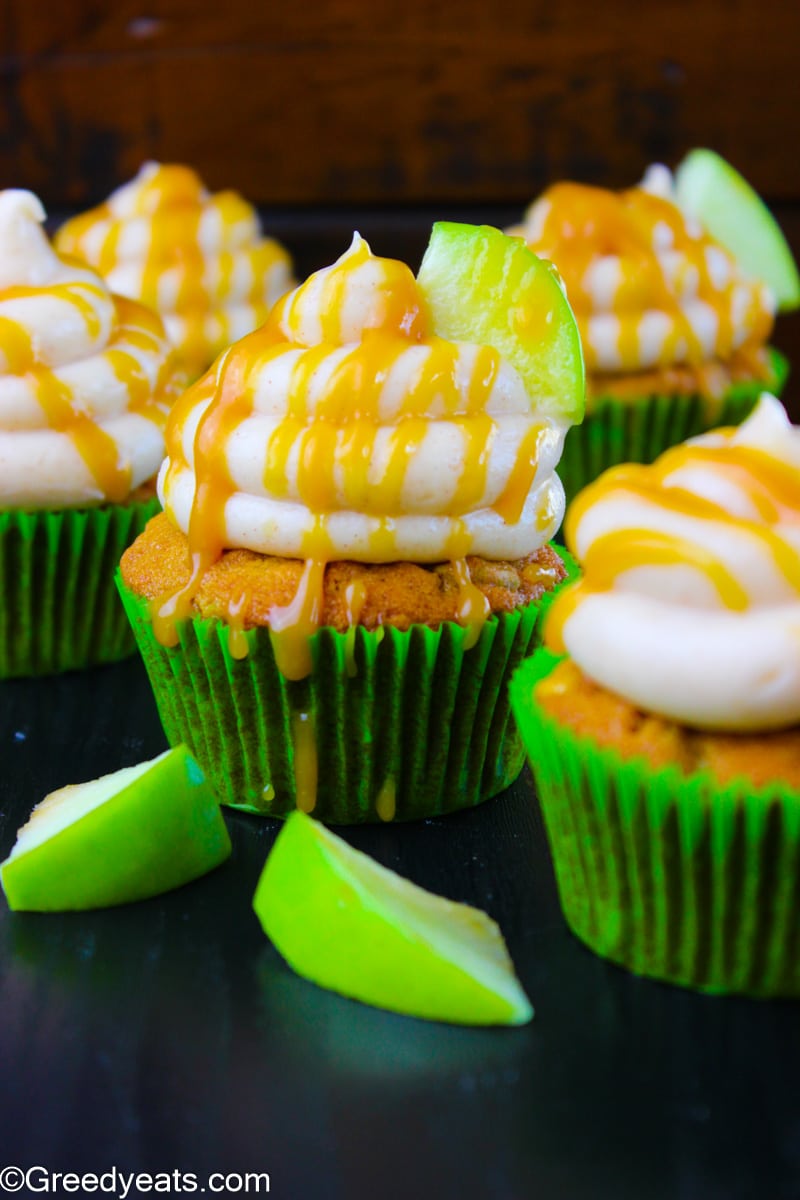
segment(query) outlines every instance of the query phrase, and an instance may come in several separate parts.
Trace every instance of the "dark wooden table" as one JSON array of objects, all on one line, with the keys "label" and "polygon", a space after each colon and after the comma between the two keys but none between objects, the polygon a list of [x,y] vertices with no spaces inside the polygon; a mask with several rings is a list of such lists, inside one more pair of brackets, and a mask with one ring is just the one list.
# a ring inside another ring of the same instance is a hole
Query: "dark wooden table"
[{"label": "dark wooden table", "polygon": [[[0,1164],[100,1174],[105,1171],[193,1172],[202,1186],[210,1173],[269,1172],[272,1195],[281,1200],[366,1200],[397,1197],[526,1200],[786,1200],[800,1194],[800,1004],[706,997],[633,977],[593,956],[569,935],[559,912],[552,870],[528,771],[506,794],[470,813],[433,821],[347,831],[351,842],[427,888],[485,908],[498,920],[538,1014],[525,1029],[482,1030],[430,1024],[367,1008],[319,989],[292,974],[263,935],[249,905],[277,825],[230,812],[233,858],[212,875],[157,899],[116,910],[61,915],[12,914],[0,903]],[[31,806],[50,789],[154,756],[165,745],[143,668],[133,661],[54,679],[0,683],[0,853],[6,854]]]}]

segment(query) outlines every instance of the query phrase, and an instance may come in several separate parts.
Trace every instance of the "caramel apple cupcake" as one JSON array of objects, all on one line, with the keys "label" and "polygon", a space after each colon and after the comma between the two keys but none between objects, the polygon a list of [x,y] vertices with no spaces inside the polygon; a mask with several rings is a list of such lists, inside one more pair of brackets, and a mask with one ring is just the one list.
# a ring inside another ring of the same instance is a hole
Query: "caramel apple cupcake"
[{"label": "caramel apple cupcake", "polygon": [[609,466],[623,462],[652,462],[663,450],[716,425],[738,424],[750,412],[763,389],[779,394],[788,370],[785,359],[768,345],[777,303],[796,308],[799,296],[785,285],[787,259],[797,276],[788,248],[769,213],[740,177],[735,177],[749,196],[742,212],[734,193],[729,206],[739,214],[739,242],[750,238],[759,246],[759,230],[776,240],[775,253],[761,252],[762,274],[753,273],[752,254],[741,254],[748,267],[708,231],[714,220],[704,221],[700,213],[725,203],[729,192],[718,182],[716,197],[699,205],[690,173],[688,197],[695,201],[691,212],[667,167],[651,167],[640,186],[619,192],[571,183],[557,183],[532,204],[522,224],[508,232],[522,237],[534,252],[554,262],[561,274],[581,332],[587,368],[587,412],[583,424],[568,435],[560,470],[568,500]]},{"label": "caramel apple cupcake", "polygon": [[274,302],[292,286],[290,256],[276,240],[263,237],[256,210],[233,190],[210,195],[195,172],[186,166],[146,163],[134,179],[117,190],[101,205],[66,222],[54,236],[57,250],[82,259],[101,273],[113,291],[137,299],[158,311],[191,379],[203,373],[224,348],[262,324]]},{"label": "caramel apple cupcake", "polygon": [[233,346],[178,402],[169,420],[167,457],[158,483],[165,510],[122,558],[120,584],[170,741],[188,743],[224,804],[279,817],[299,807],[333,823],[428,817],[476,804],[504,789],[521,770],[524,753],[511,719],[505,685],[536,640],[540,598],[564,579],[566,567],[547,542],[563,516],[563,492],[555,470],[570,416],[583,402],[583,369],[575,321],[553,272],[523,246],[491,228],[437,225],[418,278],[401,262],[375,257],[357,235],[345,255],[278,302],[264,327]]},{"label": "caramel apple cupcake", "polygon": [[530,756],[552,853],[564,915],[573,932],[596,952],[641,974],[711,991],[800,995],[800,429],[791,426],[777,399],[766,394],[742,426],[714,431],[664,453],[654,464],[613,468],[579,494],[566,519],[567,542],[583,565],[584,576],[555,599],[544,628],[548,647],[519,669],[512,683],[512,704]]},{"label": "caramel apple cupcake", "polygon": [[154,480],[164,455],[163,426],[181,381],[160,318],[139,304],[113,295],[97,274],[57,255],[42,229],[45,213],[38,199],[27,190],[0,191],[0,626],[0,674],[2,678],[50,673],[116,660],[136,649],[114,586],[114,574],[120,554],[159,509]]}]

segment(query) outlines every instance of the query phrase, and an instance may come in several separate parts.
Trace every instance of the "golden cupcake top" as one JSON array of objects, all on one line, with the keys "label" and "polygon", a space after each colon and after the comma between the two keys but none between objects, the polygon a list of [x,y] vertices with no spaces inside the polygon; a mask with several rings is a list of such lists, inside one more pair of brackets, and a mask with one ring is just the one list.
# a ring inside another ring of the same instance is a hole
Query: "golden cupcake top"
[{"label": "golden cupcake top", "polygon": [[523,224],[509,231],[523,237],[534,252],[557,265],[582,334],[588,371],[598,373],[632,372],[687,364],[691,366],[757,354],[770,335],[776,299],[765,283],[744,273],[732,254],[710,236],[697,219],[683,212],[676,201],[670,172],[664,167],[651,168],[640,186],[618,192],[569,182],[559,183],[546,190],[527,211]]},{"label": "golden cupcake top", "polygon": [[178,385],[174,358],[160,319],[141,304],[113,295],[98,274],[55,252],[42,227],[45,215],[37,196],[22,190],[0,191],[0,507],[32,509],[88,506],[124,500],[136,487],[155,476],[164,454],[163,427]]},{"label": "golden cupcake top", "polygon": [[80,258],[97,269],[114,291],[140,300],[159,312],[191,375],[203,372],[223,348],[263,323],[273,302],[291,286],[291,264],[288,253],[276,240],[263,237],[256,210],[233,190],[210,194],[194,171],[184,166],[146,163],[132,181],[115,191],[103,204],[64,223],[54,239],[58,250]]},{"label": "golden cupcake top", "polygon": [[564,494],[555,472],[567,423],[542,413],[518,372],[494,346],[446,340],[435,335],[423,292],[408,266],[375,256],[357,234],[348,252],[278,302],[264,326],[235,345],[178,401],[169,423],[166,459],[158,481],[161,500],[172,522],[187,534],[193,577],[179,595],[167,597],[157,610],[162,636],[170,638],[170,623],[186,615],[203,573],[227,549],[242,548],[306,563],[293,604],[271,614],[270,629],[314,630],[324,569],[331,561],[453,563],[462,586],[461,620],[467,625],[487,616],[487,601],[470,582],[466,557],[517,560],[540,548],[560,525]]},{"label": "golden cupcake top", "polygon": [[583,577],[555,600],[546,629],[547,642],[555,651],[567,651],[586,676],[642,709],[697,728],[736,731],[778,729],[800,722],[800,429],[791,425],[779,401],[765,393],[751,417],[738,428],[717,430],[667,451],[654,464],[614,467],[579,494],[567,513],[566,542],[583,566]]}]

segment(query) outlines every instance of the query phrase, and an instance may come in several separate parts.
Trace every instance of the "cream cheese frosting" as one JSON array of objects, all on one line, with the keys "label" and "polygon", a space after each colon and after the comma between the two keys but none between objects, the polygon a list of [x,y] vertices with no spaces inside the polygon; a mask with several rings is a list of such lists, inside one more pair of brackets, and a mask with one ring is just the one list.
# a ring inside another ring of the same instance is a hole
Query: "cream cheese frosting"
[{"label": "cream cheese frosting", "polygon": [[640,186],[619,192],[571,183],[559,183],[549,188],[527,211],[523,223],[508,232],[523,237],[535,253],[554,262],[565,281],[568,296],[581,331],[588,370],[595,373],[631,372],[681,365],[696,366],[713,360],[728,361],[736,353],[747,353],[763,346],[770,334],[776,303],[768,285],[745,276],[732,256],[677,206],[670,170],[660,165],[649,169]]},{"label": "cream cheese frosting", "polygon": [[166,644],[175,643],[177,621],[191,612],[192,598],[206,570],[225,550],[238,548],[305,561],[301,582],[292,604],[270,614],[270,631],[281,671],[290,678],[300,678],[310,670],[309,637],[317,628],[325,566],[330,561],[452,563],[459,586],[458,619],[475,638],[489,613],[488,600],[471,582],[466,556],[516,560],[538,551],[559,526],[564,510],[564,491],[555,472],[566,428],[540,413],[516,369],[493,347],[444,341],[432,332],[422,292],[405,264],[375,256],[357,233],[347,253],[276,303],[266,324],[232,347],[175,405],[167,431],[167,454],[159,476],[159,493],[167,515],[187,536],[192,575],[180,592],[158,598],[151,607],[156,635]]},{"label": "cream cheese frosting", "polygon": [[566,518],[567,544],[584,565],[584,577],[555,602],[546,631],[553,649],[566,650],[586,676],[643,709],[700,729],[746,732],[784,728],[800,721],[800,428],[791,425],[779,401],[765,392],[751,416],[739,428],[714,430],[666,452],[651,466],[629,465],[609,470],[577,497]]},{"label": "cream cheese frosting", "polygon": [[255,209],[232,190],[210,195],[195,172],[185,166],[145,163],[135,178],[111,194],[106,203],[65,223],[55,236],[58,250],[81,258],[97,269],[115,292],[138,299],[160,313],[173,343],[179,347],[189,370],[195,375],[206,369],[220,351],[264,322],[272,304],[292,285],[290,256],[276,240],[263,237]]},{"label": "cream cheese frosting", "polygon": [[157,316],[137,303],[112,295],[97,273],[56,254],[42,227],[46,215],[38,198],[29,191],[12,189],[0,192],[0,508],[38,509],[91,506],[125,499],[133,489],[155,476],[164,454],[163,426],[176,391],[175,362],[163,327]]},{"label": "cream cheese frosting", "polygon": [[190,539],[213,486],[217,549],[241,547],[282,557],[433,562],[474,554],[496,559],[518,559],[538,549],[557,530],[563,511],[563,490],[554,470],[561,452],[564,430],[553,420],[539,415],[517,371],[490,347],[444,342],[427,330],[423,303],[411,271],[401,263],[374,257],[359,236],[336,264],[316,274],[277,305],[267,326],[228,351],[216,368],[189,390],[176,407],[159,484],[163,507]]}]

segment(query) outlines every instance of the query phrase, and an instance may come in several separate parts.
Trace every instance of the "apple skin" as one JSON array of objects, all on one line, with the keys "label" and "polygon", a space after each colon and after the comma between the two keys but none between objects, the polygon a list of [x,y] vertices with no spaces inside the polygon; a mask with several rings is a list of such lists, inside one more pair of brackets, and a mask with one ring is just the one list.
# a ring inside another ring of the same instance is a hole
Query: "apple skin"
[{"label": "apple skin", "polygon": [[[115,774],[107,777],[110,798],[51,836],[0,865],[0,880],[11,910],[46,912],[106,907],[144,899],[178,887],[210,871],[230,856],[231,843],[218,802],[198,765],[183,744],[157,757],[133,780],[114,790]],[[78,794],[88,785],[79,785],[67,790]]]},{"label": "apple skin", "polygon": [[676,194],[680,207],[700,220],[709,234],[732,254],[746,273],[767,283],[774,294],[780,311],[791,311],[800,307],[800,274],[787,241],[773,215],[749,183],[722,157],[710,149],[698,148],[689,152],[676,169],[675,178]]},{"label": "apple skin", "polygon": [[436,222],[417,277],[437,335],[448,340],[492,346],[512,364],[525,382],[536,410],[567,425],[581,422],[585,408],[585,369],[580,334],[562,282],[554,265],[534,254],[521,238],[508,236],[496,228],[451,222]]},{"label": "apple skin", "polygon": [[428,893],[358,852],[299,810],[287,819],[265,864],[252,904],[267,936],[294,970],[316,984],[371,1005],[422,1018],[469,1025],[524,1024],[534,1013],[516,977],[499,928],[484,912]]}]

